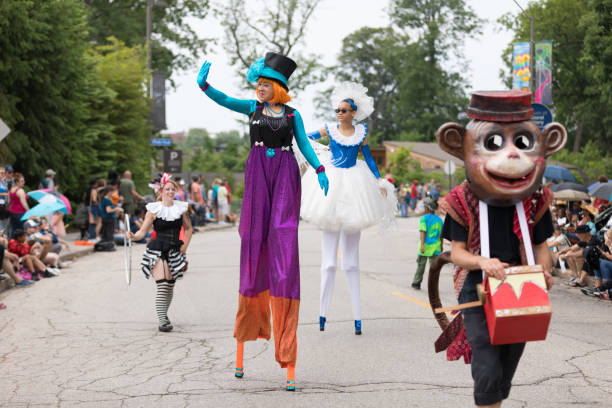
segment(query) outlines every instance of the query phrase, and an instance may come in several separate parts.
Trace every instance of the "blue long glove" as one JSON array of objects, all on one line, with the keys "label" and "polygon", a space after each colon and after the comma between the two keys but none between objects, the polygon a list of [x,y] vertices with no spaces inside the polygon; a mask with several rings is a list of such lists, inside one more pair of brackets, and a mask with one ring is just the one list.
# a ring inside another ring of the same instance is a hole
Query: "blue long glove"
[{"label": "blue long glove", "polygon": [[369,145],[366,144],[361,146],[361,150],[364,157],[366,163],[374,175],[377,179],[380,178],[380,174],[378,170],[377,166],[373,158],[370,150]]},{"label": "blue long glove", "polygon": [[254,100],[245,100],[233,98],[228,96],[222,92],[215,89],[207,83],[207,77],[210,69],[211,63],[205,60],[200,70],[197,79],[198,86],[202,89],[207,96],[220,105],[234,111],[248,115],[255,111],[257,102]]},{"label": "blue long glove", "polygon": [[317,140],[321,138],[322,136],[319,130],[316,131],[312,132],[311,132],[307,134],[307,137],[312,140]]},{"label": "blue long glove", "polygon": [[204,61],[203,65],[201,67],[197,77],[197,81],[198,85],[200,88],[204,88],[206,84],[208,74],[210,69],[211,63],[212,62]]},{"label": "blue long glove", "polygon": [[[294,133],[297,144],[300,150],[310,165],[316,170],[321,164],[310,144],[306,135],[302,118],[299,112],[296,109],[294,112],[295,116],[294,123]],[[317,173],[319,184],[325,195],[327,195],[329,188],[329,182],[325,172]]]}]

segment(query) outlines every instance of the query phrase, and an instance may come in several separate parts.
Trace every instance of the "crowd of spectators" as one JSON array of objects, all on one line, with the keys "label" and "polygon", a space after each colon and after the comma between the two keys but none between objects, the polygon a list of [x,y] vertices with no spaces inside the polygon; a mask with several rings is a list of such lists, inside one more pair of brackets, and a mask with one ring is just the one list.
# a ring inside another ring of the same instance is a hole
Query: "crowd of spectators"
[{"label": "crowd of spectators", "polygon": [[411,184],[404,184],[399,187],[398,196],[398,200],[400,207],[400,217],[408,217],[409,214],[421,214],[425,211],[424,204],[424,199],[430,197],[437,202],[440,197],[441,191],[441,185],[436,183],[434,179],[433,179],[428,183],[414,179]]},{"label": "crowd of spectators", "polygon": [[[110,172],[107,179],[95,179],[90,181],[90,186],[83,196],[83,202],[77,211],[75,223],[81,231],[81,239],[94,246],[94,250],[109,251],[115,250],[115,244],[122,244],[124,239],[125,223],[125,215],[128,215],[131,231],[137,231],[143,223],[147,203],[155,201],[161,175],[155,178],[149,185],[150,191],[146,192],[138,192],[132,178],[131,172],[127,169],[119,179],[117,172]],[[220,223],[236,223],[237,216],[230,211],[231,191],[226,179],[215,179],[208,190],[204,186],[201,177],[196,175],[192,177],[192,182],[187,185],[180,176],[173,179],[179,184],[180,188],[175,197],[176,200],[189,202],[189,213],[194,227],[201,226],[211,222]],[[147,242],[150,235],[141,241]]]},{"label": "crowd of spectators", "polygon": [[[59,275],[62,266],[59,255],[63,248],[70,245],[60,237],[65,235],[63,220],[63,213],[57,211],[41,214],[37,216],[30,216],[31,211],[36,204],[34,200],[30,199],[24,188],[25,184],[25,177],[20,173],[15,171],[11,165],[0,166],[0,281],[11,279],[18,286],[28,286],[42,278],[51,278]],[[51,169],[47,169],[38,186],[41,190],[55,195],[59,198],[59,187],[55,181],[56,172]],[[0,308],[7,307],[0,302]]]},{"label": "crowd of spectators", "polygon": [[[597,199],[593,203],[576,201],[567,203],[559,201],[552,206],[551,213],[555,226],[554,236],[548,240],[548,245],[551,249],[554,262],[557,269],[563,272],[569,272],[571,277],[565,284],[578,288],[586,295],[594,296],[607,300],[611,299],[612,291],[612,220],[609,210],[611,203],[605,200]],[[594,286],[587,287],[589,275],[593,278]]]}]

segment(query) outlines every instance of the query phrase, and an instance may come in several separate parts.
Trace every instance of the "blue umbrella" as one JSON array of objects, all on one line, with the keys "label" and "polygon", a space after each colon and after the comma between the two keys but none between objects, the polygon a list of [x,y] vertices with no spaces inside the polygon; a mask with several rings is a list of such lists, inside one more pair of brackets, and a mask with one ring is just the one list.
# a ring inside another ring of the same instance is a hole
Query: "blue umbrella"
[{"label": "blue umbrella", "polygon": [[41,216],[53,213],[53,212],[66,210],[65,204],[61,202],[43,202],[33,207],[24,214],[21,218],[22,221],[34,216]]},{"label": "blue umbrella", "polygon": [[547,165],[544,174],[544,178],[551,180],[559,180],[575,182],[577,181],[575,177],[571,172],[571,171],[566,168],[559,166],[551,165]]}]

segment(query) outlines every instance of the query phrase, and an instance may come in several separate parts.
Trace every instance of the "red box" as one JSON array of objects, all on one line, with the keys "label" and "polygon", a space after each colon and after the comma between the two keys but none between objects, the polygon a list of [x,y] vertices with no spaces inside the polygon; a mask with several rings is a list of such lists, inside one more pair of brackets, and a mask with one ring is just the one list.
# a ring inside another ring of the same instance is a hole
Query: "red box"
[{"label": "red box", "polygon": [[490,335],[491,344],[498,345],[532,341],[545,340],[552,313],[542,266],[536,265],[534,266],[519,266],[506,269],[507,278],[503,282],[487,276],[484,286],[486,297],[484,308]]}]

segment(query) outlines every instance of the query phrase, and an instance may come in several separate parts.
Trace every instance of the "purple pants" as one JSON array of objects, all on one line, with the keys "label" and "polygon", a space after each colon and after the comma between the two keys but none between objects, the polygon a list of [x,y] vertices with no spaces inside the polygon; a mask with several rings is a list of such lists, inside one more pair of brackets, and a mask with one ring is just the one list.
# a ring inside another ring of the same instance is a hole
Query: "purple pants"
[{"label": "purple pants", "polygon": [[296,332],[298,323],[300,288],[298,242],[298,230],[301,195],[301,180],[297,162],[291,152],[254,145],[247,161],[245,175],[245,188],[239,230],[241,242],[239,302],[234,335],[239,342],[254,340],[258,338],[270,339],[270,307],[272,312],[276,359],[282,367],[295,365],[297,350]]}]

